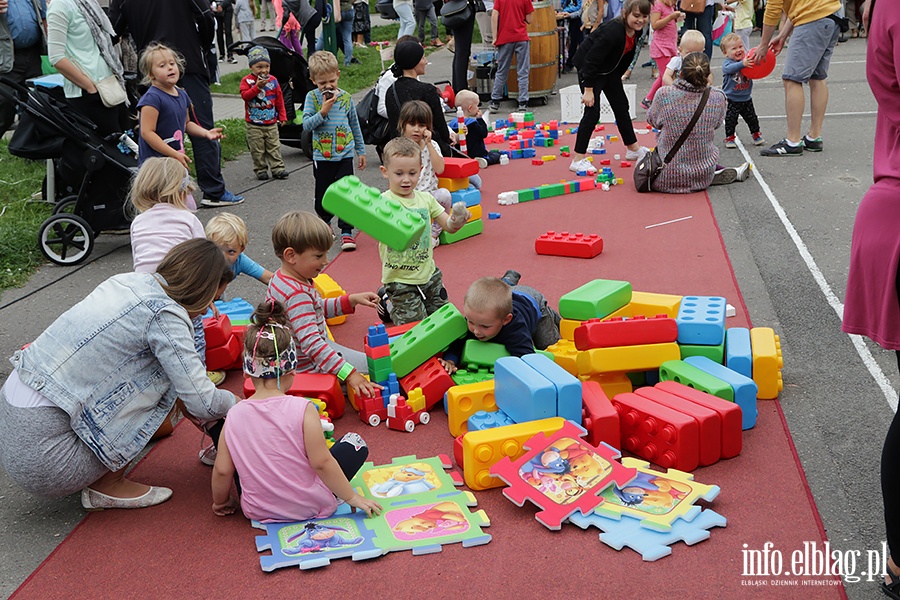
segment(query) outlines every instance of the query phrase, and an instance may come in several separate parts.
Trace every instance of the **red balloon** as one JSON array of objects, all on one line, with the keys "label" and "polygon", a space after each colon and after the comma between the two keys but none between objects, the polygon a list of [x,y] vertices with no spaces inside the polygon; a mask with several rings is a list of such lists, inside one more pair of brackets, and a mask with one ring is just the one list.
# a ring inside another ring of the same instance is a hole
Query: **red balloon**
[{"label": "red balloon", "polygon": [[[770,49],[766,53],[765,61],[748,67],[744,67],[741,72],[745,76],[750,79],[761,79],[771,74],[775,67],[776,63],[776,57],[774,52]],[[755,54],[757,48],[753,48],[748,52],[748,57],[752,58]]]}]

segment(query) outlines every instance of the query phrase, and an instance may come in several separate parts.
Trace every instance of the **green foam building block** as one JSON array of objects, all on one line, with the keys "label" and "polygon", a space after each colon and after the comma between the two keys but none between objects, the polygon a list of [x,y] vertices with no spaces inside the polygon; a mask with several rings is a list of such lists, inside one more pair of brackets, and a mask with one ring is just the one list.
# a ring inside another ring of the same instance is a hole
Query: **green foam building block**
[{"label": "green foam building block", "polygon": [[559,150],[560,150],[561,154],[563,152],[570,152],[570,147],[568,146],[561,146]]},{"label": "green foam building block", "polygon": [[465,224],[461,229],[454,233],[449,233],[445,231],[442,231],[439,236],[441,246],[442,245],[448,245],[482,233],[484,228],[483,222],[480,218]]},{"label": "green foam building block", "polygon": [[632,287],[630,283],[621,281],[597,279],[587,283],[561,297],[559,304],[559,311],[563,318],[582,321],[594,318],[603,318],[628,304],[631,300],[632,294]]},{"label": "green foam building block", "polygon": [[495,361],[499,358],[511,355],[503,344],[491,342],[483,342],[476,339],[468,339],[465,344],[462,355],[462,363],[467,368],[481,366],[493,368]]},{"label": "green foam building block", "polygon": [[405,376],[439,352],[447,348],[450,344],[464,335],[468,330],[465,318],[454,305],[448,303],[424,319],[418,324],[391,343],[390,356],[394,370],[398,378]]},{"label": "green foam building block", "polygon": [[409,210],[393,199],[383,197],[378,189],[365,185],[355,176],[347,176],[330,185],[323,198],[323,208],[368,234],[377,240],[396,250],[401,251],[408,248],[421,238],[428,224],[421,216]]},{"label": "green foam building block", "polygon": [[527,189],[517,190],[518,198],[518,202],[525,202],[533,199],[533,188],[529,188]]},{"label": "green foam building block", "polygon": [[481,367],[475,370],[463,369],[458,370],[451,375],[451,377],[456,385],[466,385],[472,383],[478,383],[493,379],[494,375],[493,371],[488,369],[485,367]]},{"label": "green foam building block", "polygon": [[535,349],[535,353],[543,355],[552,360],[555,362],[555,355],[545,350],[541,350]]},{"label": "green foam building block", "polygon": [[680,360],[666,361],[659,367],[660,381],[674,381],[705,392],[734,403],[734,389],[730,384],[701,370],[690,364]]},{"label": "green foam building block", "polygon": [[721,344],[713,346],[704,345],[682,344],[679,345],[681,359],[683,360],[688,357],[693,356],[704,356],[717,363],[724,365],[725,347],[724,341]]},{"label": "green foam building block", "polygon": [[544,187],[548,188],[548,189],[551,196],[558,196],[566,194],[566,183],[557,183],[555,184],[551,184]]},{"label": "green foam building block", "polygon": [[390,356],[383,357],[374,359],[370,357],[367,357],[367,363],[370,379],[372,381],[378,382],[387,380],[393,371],[392,363],[390,358]]}]

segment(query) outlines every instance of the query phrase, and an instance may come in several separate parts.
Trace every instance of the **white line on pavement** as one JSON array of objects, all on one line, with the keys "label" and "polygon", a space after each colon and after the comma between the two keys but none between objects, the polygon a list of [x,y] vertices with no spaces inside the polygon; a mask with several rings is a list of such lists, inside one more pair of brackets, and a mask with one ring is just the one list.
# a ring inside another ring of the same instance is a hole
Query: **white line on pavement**
[{"label": "white line on pavement", "polygon": [[[828,117],[857,116],[873,116],[877,115],[877,111],[862,111],[858,112],[842,112],[826,113],[827,118]],[[757,117],[761,120],[770,119],[784,119],[786,115],[764,115]],[[811,118],[811,114],[804,114],[802,117],[807,119]]]},{"label": "white line on pavement", "polygon": [[[826,299],[828,303],[840,319],[842,319],[844,306],[835,294],[819,268],[805,243],[798,233],[778,200],[766,182],[739,138],[735,140],[746,161],[754,164],[752,172],[767,197],[785,229],[799,251],[800,255]],[[893,388],[889,380],[875,360],[865,342],[859,335],[849,335],[851,340],[860,358],[883,393],[888,404],[895,413],[898,407],[898,394]]]}]

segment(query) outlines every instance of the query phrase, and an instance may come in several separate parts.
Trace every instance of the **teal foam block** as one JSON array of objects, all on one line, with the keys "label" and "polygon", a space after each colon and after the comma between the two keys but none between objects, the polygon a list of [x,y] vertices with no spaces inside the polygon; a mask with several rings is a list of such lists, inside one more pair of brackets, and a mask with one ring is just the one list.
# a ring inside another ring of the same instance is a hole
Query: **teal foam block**
[{"label": "teal foam block", "polygon": [[734,389],[734,401],[742,409],[742,429],[746,430],[755,426],[758,414],[757,403],[758,386],[753,380],[737,372],[704,357],[688,357],[685,362],[729,384]]},{"label": "teal foam block", "polygon": [[725,365],[729,368],[749,378],[752,378],[752,351],[750,333],[748,328],[730,328],[726,330],[725,347]]},{"label": "teal foam block", "polygon": [[555,415],[577,423],[581,423],[582,415],[582,387],[580,381],[544,355],[538,354],[522,356],[522,361],[546,378],[556,387],[557,397],[557,411]]}]

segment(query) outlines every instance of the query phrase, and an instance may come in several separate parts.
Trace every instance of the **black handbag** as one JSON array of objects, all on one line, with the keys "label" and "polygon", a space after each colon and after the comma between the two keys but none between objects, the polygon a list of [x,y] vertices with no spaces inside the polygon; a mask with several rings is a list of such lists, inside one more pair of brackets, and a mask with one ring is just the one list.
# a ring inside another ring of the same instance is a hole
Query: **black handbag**
[{"label": "black handbag", "polygon": [[380,115],[377,111],[379,100],[377,93],[377,85],[365,94],[362,100],[358,103],[356,107],[358,119],[365,143],[371,145],[382,145],[392,137],[390,129],[390,124],[389,120]]},{"label": "black handbag", "polygon": [[487,12],[486,6],[483,0],[472,0],[473,7],[476,13],[480,13]]},{"label": "black handbag", "polygon": [[633,176],[635,187],[639,193],[648,193],[653,191],[652,186],[656,179],[663,170],[673,159],[693,129],[707,103],[710,91],[708,85],[703,93],[699,103],[689,123],[679,138],[663,160],[658,150],[658,146],[645,154],[634,167]]},{"label": "black handbag", "polygon": [[446,29],[454,30],[464,27],[474,16],[474,11],[469,0],[450,0],[442,6],[440,13],[442,21]]}]

